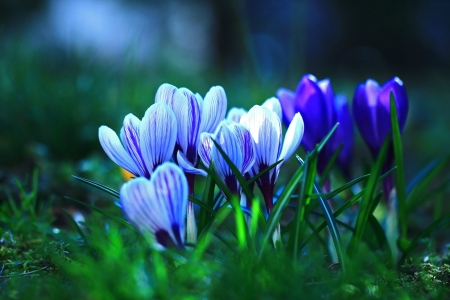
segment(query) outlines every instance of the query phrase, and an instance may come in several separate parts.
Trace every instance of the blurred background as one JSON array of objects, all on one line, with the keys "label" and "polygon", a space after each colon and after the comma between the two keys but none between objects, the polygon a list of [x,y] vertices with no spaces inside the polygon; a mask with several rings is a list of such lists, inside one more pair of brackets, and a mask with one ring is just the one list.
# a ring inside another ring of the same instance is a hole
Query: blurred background
[{"label": "blurred background", "polygon": [[[279,86],[294,89],[304,73],[312,73],[319,79],[330,78],[336,93],[343,93],[351,100],[357,84],[372,77],[381,84],[395,76],[400,77],[406,86],[410,101],[410,110],[404,134],[405,161],[408,181],[431,161],[449,153],[450,145],[450,17],[450,0],[352,1],[348,0],[280,1],[256,0],[179,1],[171,0],[148,1],[130,0],[0,0],[0,182],[3,188],[16,176],[23,177],[37,167],[41,175],[41,190],[58,197],[80,193],[70,176],[75,174],[119,188],[121,179],[117,168],[102,151],[97,137],[99,125],[107,125],[118,132],[125,115],[130,112],[141,118],[148,107],[153,103],[156,90],[163,83],[168,82],[180,87],[185,86],[204,95],[212,85],[222,85],[226,90],[230,107],[243,106],[247,109],[274,95]],[[355,149],[355,166],[370,158],[356,130],[357,142]],[[355,168],[354,177],[362,174],[362,170]]]}]

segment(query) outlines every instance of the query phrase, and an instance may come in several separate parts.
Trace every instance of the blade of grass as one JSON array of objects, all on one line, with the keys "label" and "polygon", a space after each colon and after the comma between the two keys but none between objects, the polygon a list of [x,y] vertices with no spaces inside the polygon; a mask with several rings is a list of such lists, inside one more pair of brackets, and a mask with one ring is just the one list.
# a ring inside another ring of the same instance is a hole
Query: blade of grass
[{"label": "blade of grass", "polygon": [[406,189],[404,169],[403,156],[403,150],[402,145],[401,134],[399,126],[396,104],[393,92],[391,90],[390,99],[391,120],[392,130],[392,134],[394,153],[395,163],[397,167],[397,170],[395,174],[396,180],[396,188],[398,203],[399,220],[400,234],[400,238],[407,238],[407,217],[406,194]]},{"label": "blade of grass", "polygon": [[91,180],[72,175],[72,177],[84,183],[94,187],[103,191],[117,198],[120,198],[120,193],[117,191],[104,185]]},{"label": "blade of grass", "polygon": [[110,213],[103,210],[94,206],[75,199],[66,196],[65,198],[69,200],[73,201],[79,204],[89,208],[113,220],[132,230],[132,231],[136,231],[136,230],[130,223],[123,219]]},{"label": "blade of grass", "polygon": [[373,201],[378,184],[380,175],[387,153],[389,145],[389,134],[385,139],[385,140],[376,160],[375,164],[372,167],[369,179],[364,192],[360,205],[355,228],[355,233],[352,237],[348,248],[348,252],[351,257],[356,253],[360,243],[366,227],[370,213],[371,206],[371,202]]},{"label": "blade of grass", "polygon": [[271,170],[275,167],[282,162],[283,162],[283,159],[282,159],[278,161],[269,166],[253,177],[247,181],[248,186],[249,185],[257,180],[262,176]]},{"label": "blade of grass", "polygon": [[333,167],[334,167],[336,161],[339,155],[342,150],[343,146],[343,144],[341,144],[336,150],[333,154],[323,172],[321,176],[318,184],[319,186],[323,186],[325,183],[325,182],[329,176]]},{"label": "blade of grass", "polygon": [[88,246],[89,246],[89,244],[84,234],[78,224],[73,218],[71,214],[65,209],[63,207],[63,211],[66,216],[67,216],[71,223],[75,228],[78,233],[84,242],[85,245]]},{"label": "blade of grass", "polygon": [[304,168],[301,165],[296,171],[288,183],[280,196],[276,202],[269,216],[265,229],[262,233],[259,252],[258,259],[262,258],[269,239],[272,235],[275,229],[279,222],[282,213],[284,209],[288,204],[291,196],[295,188],[301,180]]}]

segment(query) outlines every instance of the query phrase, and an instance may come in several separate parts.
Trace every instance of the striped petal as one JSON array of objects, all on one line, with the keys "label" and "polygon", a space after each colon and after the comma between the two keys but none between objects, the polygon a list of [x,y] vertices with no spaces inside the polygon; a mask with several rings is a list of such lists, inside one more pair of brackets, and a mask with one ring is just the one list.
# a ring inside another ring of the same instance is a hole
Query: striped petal
[{"label": "striped petal", "polygon": [[175,146],[177,134],[177,124],[175,116],[171,108],[164,103],[159,102],[150,106],[141,122],[140,133],[140,139],[142,155],[148,171],[151,173],[156,167],[164,162],[169,161],[173,154]]},{"label": "striped petal", "polygon": [[141,121],[136,117],[132,114],[128,114],[125,118],[121,132],[122,140],[128,152],[132,158],[139,169],[141,175],[150,178],[150,174],[145,165],[144,161],[142,157],[140,146],[140,142],[139,137],[140,139],[139,130]]},{"label": "striped petal", "polygon": [[178,124],[184,128],[182,134],[187,136],[179,138],[184,142],[180,146],[182,151],[190,163],[195,166],[197,162],[197,148],[200,136],[201,116],[201,103],[197,97],[189,90],[185,88],[182,88],[178,90],[183,93],[187,100],[182,103],[181,110],[177,116]]},{"label": "striped petal", "polygon": [[99,129],[99,140],[101,145],[105,152],[111,160],[121,167],[127,170],[132,173],[136,176],[144,176],[140,172],[139,168],[133,160],[129,153],[125,149],[121,143],[118,136],[113,130],[106,126],[101,126]]},{"label": "striped petal", "polygon": [[198,149],[198,153],[200,158],[205,166],[209,168],[210,163],[211,159],[211,154],[212,148],[214,144],[212,140],[213,136],[209,133],[202,133],[200,137],[200,141]]},{"label": "striped petal", "polygon": [[120,198],[121,206],[128,220],[142,233],[150,238],[156,248],[161,250],[167,247],[175,246],[180,248],[184,247],[184,224],[185,220],[188,196],[188,187],[186,177],[180,168],[172,163],[165,163],[156,169],[151,179],[140,178],[134,179],[123,185],[120,192]]},{"label": "striped petal", "polygon": [[225,117],[227,106],[227,98],[224,89],[220,86],[213,86],[208,92],[205,97],[203,104],[201,115],[201,126],[200,133],[204,132],[208,132],[210,133],[214,132],[218,125]]},{"label": "striped petal", "polygon": [[255,162],[256,158],[255,148],[255,144],[251,135],[249,131],[244,125],[232,123],[230,125],[235,131],[243,157],[242,170],[241,169],[242,174],[247,173],[251,168]]}]

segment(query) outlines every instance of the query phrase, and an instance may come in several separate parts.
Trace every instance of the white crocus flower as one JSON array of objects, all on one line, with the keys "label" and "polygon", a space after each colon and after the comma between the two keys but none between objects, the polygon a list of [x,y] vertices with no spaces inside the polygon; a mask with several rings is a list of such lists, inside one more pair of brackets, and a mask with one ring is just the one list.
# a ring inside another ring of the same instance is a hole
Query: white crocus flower
[{"label": "white crocus flower", "polygon": [[[255,143],[256,159],[255,163],[250,171],[251,176],[255,176],[269,166],[280,160],[286,161],[294,152],[298,147],[301,141],[304,130],[303,120],[300,114],[296,113],[290,125],[287,130],[283,144],[282,141],[282,130],[280,118],[281,112],[281,106],[277,98],[271,98],[262,106],[256,105],[250,109],[248,113],[241,118],[240,123],[248,129]],[[273,206],[273,198],[274,188],[282,162],[259,178],[256,182],[264,197],[267,210],[269,214]]]},{"label": "white crocus flower", "polygon": [[120,139],[113,130],[106,126],[99,127],[99,139],[102,147],[106,153],[116,164],[125,169],[137,177],[143,177],[150,178],[153,172],[158,165],[170,160],[175,146],[177,130],[176,118],[171,108],[167,105],[163,103],[156,103],[148,108],[141,122],[135,115],[129,114],[125,117],[120,134]]}]

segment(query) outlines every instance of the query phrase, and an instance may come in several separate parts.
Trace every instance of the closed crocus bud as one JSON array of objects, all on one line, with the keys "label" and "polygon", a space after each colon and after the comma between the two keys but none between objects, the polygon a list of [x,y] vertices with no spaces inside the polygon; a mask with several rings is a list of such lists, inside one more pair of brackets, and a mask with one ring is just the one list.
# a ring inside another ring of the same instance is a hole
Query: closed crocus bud
[{"label": "closed crocus bud", "polygon": [[326,79],[319,81],[312,75],[304,75],[299,84],[295,92],[282,88],[277,91],[277,95],[281,102],[283,114],[283,120],[286,125],[290,124],[294,113],[299,112],[303,117],[306,129],[302,141],[302,147],[307,151],[312,151],[317,144],[321,142],[337,122],[341,123],[336,131],[322,150],[319,155],[317,168],[320,174],[324,171],[332,155],[336,151],[340,144],[345,144],[338,160],[338,164],[345,173],[348,175],[351,152],[353,145],[353,134],[351,118],[345,98],[336,97],[332,88],[330,80]]},{"label": "closed crocus bud", "polygon": [[384,84],[381,88],[376,81],[370,79],[364,84],[359,84],[354,94],[353,105],[353,115],[357,126],[362,137],[370,149],[375,158],[381,148],[386,135],[391,131],[390,106],[390,94],[393,93],[395,99],[398,116],[399,126],[402,133],[406,122],[408,110],[408,98],[402,81],[397,76]]}]

